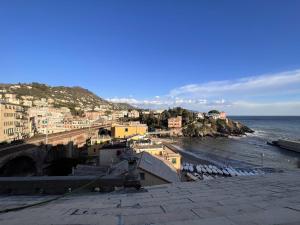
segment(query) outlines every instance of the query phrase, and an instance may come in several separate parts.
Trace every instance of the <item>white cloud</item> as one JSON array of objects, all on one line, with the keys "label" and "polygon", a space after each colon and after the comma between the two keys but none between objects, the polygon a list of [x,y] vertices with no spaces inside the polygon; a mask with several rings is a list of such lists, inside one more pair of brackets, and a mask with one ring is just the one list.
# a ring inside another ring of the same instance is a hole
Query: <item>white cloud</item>
[{"label": "white cloud", "polygon": [[[173,89],[169,93],[164,96],[156,96],[150,99],[136,99],[131,97],[127,98],[113,98],[107,100],[114,102],[122,102],[131,104],[143,108],[164,108],[180,106],[193,110],[206,111],[213,109],[225,110],[228,114],[243,115],[300,115],[300,70],[296,70],[273,74],[269,74],[253,77],[248,77],[231,81],[227,80],[210,82],[201,84],[192,84]],[[287,95],[294,98],[287,97]]]},{"label": "white cloud", "polygon": [[187,96],[185,95],[194,96],[215,96],[224,94],[227,95],[239,93],[258,94],[257,92],[264,92],[262,93],[270,92],[287,91],[291,91],[290,89],[288,90],[285,88],[288,86],[295,90],[300,91],[300,70],[293,70],[295,71],[281,72],[283,73],[270,74],[252,77],[249,77],[231,81],[227,80],[221,81],[217,81],[200,84],[193,84],[187,85],[171,90],[169,94],[171,96]]},{"label": "white cloud", "polygon": [[231,107],[227,108],[228,113],[232,115],[275,115],[273,116],[280,115],[289,115],[293,116],[300,115],[300,101],[294,101],[276,102],[270,103],[266,102],[264,103],[248,102],[242,101],[239,101],[232,103]]}]

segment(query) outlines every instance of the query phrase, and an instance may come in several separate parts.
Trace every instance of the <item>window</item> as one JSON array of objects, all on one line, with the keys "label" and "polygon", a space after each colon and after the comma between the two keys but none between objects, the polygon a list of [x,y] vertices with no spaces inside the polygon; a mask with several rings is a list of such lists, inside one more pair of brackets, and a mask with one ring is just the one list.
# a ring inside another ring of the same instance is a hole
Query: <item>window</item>
[{"label": "window", "polygon": [[140,173],[140,178],[141,180],[145,180],[145,173]]},{"label": "window", "polygon": [[125,128],[125,132],[128,132],[128,128]]},{"label": "window", "polygon": [[177,160],[176,162],[176,158],[172,158],[172,164],[176,164]]}]

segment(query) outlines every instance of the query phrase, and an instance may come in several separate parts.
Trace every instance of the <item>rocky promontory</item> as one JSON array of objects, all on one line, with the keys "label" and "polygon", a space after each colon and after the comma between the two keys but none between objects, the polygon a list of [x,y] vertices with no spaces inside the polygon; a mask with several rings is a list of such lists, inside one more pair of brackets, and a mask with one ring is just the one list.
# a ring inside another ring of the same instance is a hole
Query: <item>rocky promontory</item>
[{"label": "rocky promontory", "polygon": [[[254,132],[253,130],[239,122],[226,117],[226,115],[224,112],[220,112],[216,110],[212,110],[207,113],[201,113],[193,111],[179,107],[175,107],[164,111],[158,114],[150,110],[148,114],[143,113],[143,111],[140,111],[140,117],[132,119],[133,118],[124,118],[123,121],[129,121],[134,120],[147,125],[150,132],[153,131],[175,130],[175,132],[171,132],[173,136],[175,135],[189,137],[199,137],[210,136],[214,137],[221,136],[239,136]],[[181,127],[179,128],[170,127],[168,123],[169,119],[179,117],[180,117],[181,123]]]},{"label": "rocky promontory", "polygon": [[190,137],[199,137],[210,136],[214,137],[221,136],[241,136],[246,134],[247,133],[253,133],[254,131],[248,127],[237,121],[234,121],[228,118],[224,119],[223,119],[202,118],[204,119],[199,119],[183,127],[182,132],[183,136]]}]

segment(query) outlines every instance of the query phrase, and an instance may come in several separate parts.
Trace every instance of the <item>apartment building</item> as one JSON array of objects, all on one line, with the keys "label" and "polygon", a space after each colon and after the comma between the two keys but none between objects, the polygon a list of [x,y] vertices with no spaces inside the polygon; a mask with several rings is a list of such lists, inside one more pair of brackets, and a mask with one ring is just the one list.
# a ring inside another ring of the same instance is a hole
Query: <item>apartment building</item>
[{"label": "apartment building", "polygon": [[86,111],[84,114],[85,118],[90,119],[88,120],[93,120],[93,121],[97,120],[101,118],[101,116],[105,115],[105,112],[103,111]]},{"label": "apartment building", "polygon": [[83,128],[87,128],[91,126],[92,126],[92,122],[88,119],[84,117],[65,117],[63,121],[65,131],[66,130],[79,129]]},{"label": "apartment building", "polygon": [[10,142],[16,140],[20,140],[29,137],[31,129],[29,122],[29,119],[27,113],[27,108],[16,104],[4,102],[0,102],[0,142],[5,142],[3,141]]},{"label": "apartment building", "polygon": [[161,144],[157,144],[149,143],[151,144],[135,145],[133,147],[134,151],[137,153],[147,152],[152,155],[157,156],[162,160],[166,160],[167,161],[178,171],[180,170],[181,164],[181,156],[180,154],[173,151],[169,148]]},{"label": "apartment building", "polygon": [[131,118],[139,118],[139,111],[136,110],[132,110],[128,112],[128,117]]},{"label": "apartment building", "polygon": [[119,120],[119,119],[124,117],[127,116],[128,112],[129,111],[121,110],[119,111],[113,111],[112,115],[112,119],[115,120]]},{"label": "apartment building", "polygon": [[180,116],[176,116],[178,117],[172,117],[168,119],[168,127],[170,131],[170,135],[173,136],[181,136],[182,134],[182,117]]},{"label": "apartment building", "polygon": [[64,126],[64,118],[67,116],[71,116],[70,110],[66,108],[42,107],[31,107],[33,108],[29,108],[28,112],[29,116],[30,117],[32,122],[32,126],[35,132],[36,133],[47,134],[62,132],[66,130]]},{"label": "apartment building", "polygon": [[134,123],[130,123],[126,124],[121,124],[113,125],[111,129],[112,137],[115,138],[126,138],[131,137],[135,135],[145,135],[148,129],[148,127],[146,124]]},{"label": "apartment building", "polygon": [[178,117],[172,117],[168,119],[168,128],[181,128],[182,126],[182,117],[180,116],[176,116]]}]

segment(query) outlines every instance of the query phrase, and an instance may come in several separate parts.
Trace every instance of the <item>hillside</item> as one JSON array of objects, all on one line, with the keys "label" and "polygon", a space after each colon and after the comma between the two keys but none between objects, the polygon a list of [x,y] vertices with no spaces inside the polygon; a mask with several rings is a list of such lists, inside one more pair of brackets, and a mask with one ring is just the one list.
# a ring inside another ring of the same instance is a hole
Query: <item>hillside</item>
[{"label": "hillside", "polygon": [[18,99],[22,102],[26,100],[32,101],[35,106],[38,102],[42,100],[47,102],[55,107],[67,107],[71,109],[71,111],[78,111],[104,109],[129,109],[134,108],[127,104],[118,104],[112,103],[96,95],[90,91],[86,89],[80,87],[50,86],[43,84],[38,83],[22,84],[0,84],[0,90],[2,93],[2,95],[9,93],[16,94]]}]

